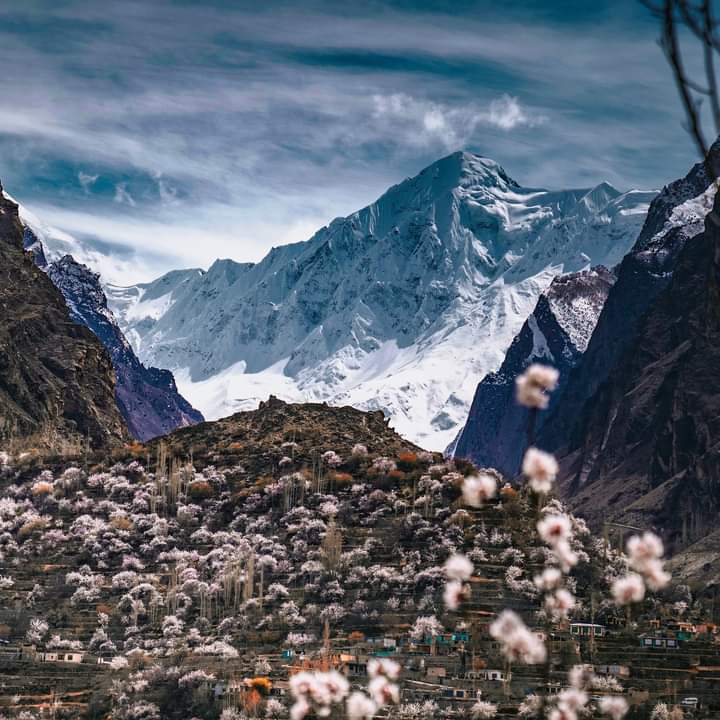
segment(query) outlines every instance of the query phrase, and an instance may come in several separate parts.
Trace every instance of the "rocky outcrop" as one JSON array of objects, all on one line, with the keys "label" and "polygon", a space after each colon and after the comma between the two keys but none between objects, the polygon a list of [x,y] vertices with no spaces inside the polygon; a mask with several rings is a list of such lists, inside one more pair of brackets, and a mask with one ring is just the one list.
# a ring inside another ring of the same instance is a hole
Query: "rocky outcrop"
[{"label": "rocky outcrop", "polygon": [[[478,385],[467,422],[457,439],[455,446],[448,449],[450,455],[470,459],[480,466],[496,468],[508,476],[513,476],[518,472],[524,450],[527,445],[528,410],[515,402],[515,380],[531,362],[540,362],[554,366],[560,371],[560,385],[550,402],[555,402],[562,392],[563,385],[584,352],[614,280],[612,273],[601,266],[594,269],[558,276],[547,291],[541,295],[535,308],[512,343],[499,370],[486,376]],[[547,416],[546,412],[538,417],[538,424]]]},{"label": "rocky outcrop", "polygon": [[170,455],[179,458],[193,457],[199,464],[232,464],[235,457],[249,476],[275,472],[283,455],[292,456],[294,466],[312,466],[317,464],[322,453],[331,449],[347,459],[357,443],[364,444],[370,453],[396,457],[403,452],[417,452],[421,448],[406,440],[393,430],[381,411],[365,412],[349,407],[335,407],[322,403],[287,403],[271,395],[268,400],[261,402],[258,409],[239,413],[217,421],[203,423],[178,430],[149,444],[154,449],[161,443],[166,446]]},{"label": "rocky outcrop", "polygon": [[23,227],[19,218],[17,205],[5,195],[0,187],[0,307],[3,313],[0,328],[0,440],[19,439],[26,445],[57,449],[67,442],[86,442],[101,448],[127,439],[127,428],[115,402],[115,381],[112,363],[103,345],[87,328],[79,326],[72,321],[62,295],[33,261],[32,255],[24,251]]},{"label": "rocky outcrop", "polygon": [[68,254],[59,260],[48,265],[46,269],[49,277],[62,293],[68,305],[72,319],[90,329],[109,351],[115,370],[117,403],[133,436],[142,441],[170,432],[180,427],[202,422],[203,418],[178,392],[173,375],[169,371],[143,365],[124,336],[107,304],[106,297],[99,280],[99,276],[84,265],[78,263]]}]

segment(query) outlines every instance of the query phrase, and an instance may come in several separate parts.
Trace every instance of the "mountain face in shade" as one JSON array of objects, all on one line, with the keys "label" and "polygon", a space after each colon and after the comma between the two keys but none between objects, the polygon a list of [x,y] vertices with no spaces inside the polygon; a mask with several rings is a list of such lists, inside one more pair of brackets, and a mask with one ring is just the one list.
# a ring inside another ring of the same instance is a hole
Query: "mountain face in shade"
[{"label": "mountain face in shade", "polygon": [[[608,378],[618,362],[634,341],[644,316],[670,282],[679,253],[689,239],[702,232],[705,216],[713,203],[714,187],[710,182],[703,163],[698,163],[685,177],[665,187],[653,201],[637,241],[617,269],[617,281],[609,295],[583,358],[572,372],[556,408],[545,422],[539,440],[541,446],[559,453],[565,448],[577,448],[585,434],[582,426],[585,408],[594,405],[593,396]],[[712,149],[713,157],[720,157],[720,144],[716,143]]]},{"label": "mountain face in shade", "polygon": [[478,379],[499,367],[508,346],[555,276],[602,264],[609,267],[618,263],[635,241],[654,193],[635,191],[622,193],[605,182],[591,188],[554,191],[521,187],[493,160],[461,151],[436,162],[417,175],[393,187],[371,205],[318,231],[309,241],[275,248],[257,265],[219,259],[207,272],[191,270],[172,273],[154,282],[128,288],[108,288],[108,300],[124,332],[143,362],[171,368],[184,395],[210,419],[254,408],[271,393],[290,401],[319,400],[385,412],[395,429],[420,445],[441,451],[454,439],[466,418]]},{"label": "mountain face in shade", "polygon": [[[166,434],[178,428],[202,422],[203,418],[178,392],[171,372],[153,367],[145,367],[139,360],[124,336],[107,305],[106,297],[100,283],[98,275],[85,266],[78,263],[69,254],[46,266],[48,276],[65,297],[72,319],[90,329],[110,352],[116,376],[116,396],[118,405],[133,436],[142,441]],[[42,252],[42,244],[35,253],[36,261]]]},{"label": "mountain face in shade", "polygon": [[[559,397],[572,369],[585,351],[615,277],[603,266],[593,269],[562,275],[555,278],[547,291],[541,295],[535,308],[510,346],[499,370],[487,375],[478,385],[467,421],[453,446],[448,449],[448,454],[472,460],[481,467],[494,467],[510,477],[518,472],[524,451],[528,442],[528,410],[515,402],[515,380],[533,361],[555,366],[560,372],[559,388],[551,397],[551,404]],[[547,411],[538,416],[536,430],[547,415]]]},{"label": "mountain face in shade", "polygon": [[714,210],[707,216],[704,232],[686,241],[678,254],[670,281],[641,321],[637,333],[584,410],[578,430],[563,460],[562,489],[573,505],[596,522],[611,516],[643,527],[654,526],[661,531],[673,551],[716,530],[720,499],[720,220],[717,215],[720,205],[716,198]]},{"label": "mountain face in shade", "polygon": [[128,438],[126,426],[115,402],[114,371],[107,352],[95,335],[72,321],[63,297],[44,272],[37,267],[31,254],[24,252],[23,226],[20,221],[17,206],[0,188],[0,303],[3,319],[0,329],[0,439],[20,438],[29,445],[57,448],[67,441],[101,447],[121,442]]}]

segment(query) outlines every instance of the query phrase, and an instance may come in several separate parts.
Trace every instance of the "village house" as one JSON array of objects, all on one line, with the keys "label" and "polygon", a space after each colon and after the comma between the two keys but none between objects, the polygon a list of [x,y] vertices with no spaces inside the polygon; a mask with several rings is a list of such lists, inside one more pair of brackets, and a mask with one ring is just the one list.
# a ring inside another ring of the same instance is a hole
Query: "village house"
[{"label": "village house", "polygon": [[508,678],[507,673],[502,670],[496,669],[485,669],[482,674],[482,679],[488,681],[501,682],[505,682]]},{"label": "village house", "polygon": [[647,649],[678,649],[680,644],[676,637],[671,633],[663,633],[661,630],[654,633],[644,633],[639,635],[638,639],[641,647]]},{"label": "village house", "polygon": [[630,669],[627,665],[613,664],[602,664],[595,666],[595,672],[600,675],[604,675],[625,678],[630,677]]},{"label": "village house", "polygon": [[84,656],[84,652],[72,651],[60,651],[58,652],[43,652],[37,654],[37,660],[41,662],[57,662],[78,664],[82,663]]},{"label": "village house", "polygon": [[438,680],[443,679],[447,677],[447,669],[444,667],[428,667],[426,670],[426,675],[429,680]]},{"label": "village house", "polygon": [[603,625],[592,623],[575,622],[570,624],[570,631],[572,635],[578,638],[585,639],[601,637],[604,637],[607,633],[606,627]]}]

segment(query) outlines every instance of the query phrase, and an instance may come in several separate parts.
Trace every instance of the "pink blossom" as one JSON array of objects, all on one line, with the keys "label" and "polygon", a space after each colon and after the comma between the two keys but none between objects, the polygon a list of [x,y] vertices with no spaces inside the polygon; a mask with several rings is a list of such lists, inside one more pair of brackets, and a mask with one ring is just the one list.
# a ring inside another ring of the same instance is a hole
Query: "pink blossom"
[{"label": "pink blossom", "polygon": [[369,661],[367,666],[368,674],[371,678],[382,676],[394,681],[398,679],[400,672],[400,665],[396,662],[392,660],[384,658],[371,658]]},{"label": "pink blossom", "polygon": [[563,541],[567,541],[571,536],[571,524],[569,519],[566,515],[560,514],[549,514],[542,518],[537,524],[537,530],[542,540],[552,546],[554,546]]},{"label": "pink blossom", "polygon": [[458,581],[451,581],[446,584],[443,595],[444,603],[448,610],[453,611],[457,610],[461,603],[464,597],[464,591],[463,584]]},{"label": "pink blossom", "polygon": [[548,407],[549,398],[547,394],[556,388],[559,376],[559,372],[554,368],[536,363],[529,366],[523,374],[516,378],[516,398],[518,403],[530,408],[544,409]]},{"label": "pink blossom", "polygon": [[523,457],[522,472],[529,480],[531,486],[534,491],[540,494],[546,494],[551,490],[552,484],[557,476],[559,469],[558,464],[554,456],[550,454],[530,446]]},{"label": "pink blossom", "polygon": [[346,703],[348,720],[372,720],[378,709],[376,703],[362,692],[353,692],[349,697]]},{"label": "pink blossom", "polygon": [[562,580],[562,573],[556,568],[546,568],[541,575],[535,576],[534,583],[537,588],[542,591],[548,591],[558,588]]}]

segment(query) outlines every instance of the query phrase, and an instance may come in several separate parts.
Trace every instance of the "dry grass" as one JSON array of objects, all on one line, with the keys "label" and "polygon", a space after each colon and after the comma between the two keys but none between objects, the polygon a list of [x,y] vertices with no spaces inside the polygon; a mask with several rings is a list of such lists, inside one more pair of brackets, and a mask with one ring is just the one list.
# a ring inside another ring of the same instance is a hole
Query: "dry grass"
[{"label": "dry grass", "polygon": [[47,526],[47,521],[41,518],[36,518],[25,523],[18,531],[18,537],[20,540],[24,540],[44,530]]},{"label": "dry grass", "polygon": [[134,526],[132,522],[128,517],[124,516],[118,516],[110,519],[110,524],[114,529],[119,530],[128,531],[132,530]]},{"label": "dry grass", "polygon": [[34,483],[31,489],[32,495],[38,497],[38,496],[47,495],[52,493],[54,489],[54,484],[46,481],[39,481]]}]

